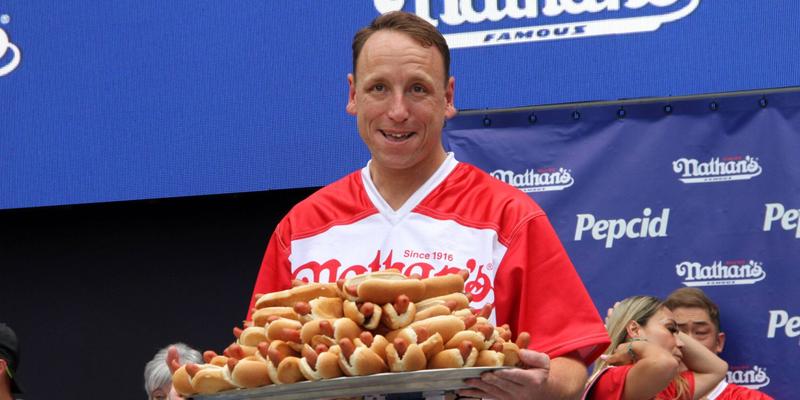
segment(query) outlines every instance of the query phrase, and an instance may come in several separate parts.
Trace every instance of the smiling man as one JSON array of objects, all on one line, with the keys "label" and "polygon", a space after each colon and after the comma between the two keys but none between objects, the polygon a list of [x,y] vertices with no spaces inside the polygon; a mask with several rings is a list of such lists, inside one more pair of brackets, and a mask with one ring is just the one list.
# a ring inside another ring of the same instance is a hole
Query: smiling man
[{"label": "smiling man", "polygon": [[[717,355],[723,351],[726,337],[720,326],[720,314],[718,306],[699,288],[679,288],[672,292],[665,302],[666,306],[671,309],[675,317],[679,330],[684,333],[691,336]],[[771,397],[759,391],[746,388],[730,383],[723,379],[703,400],[771,400]]]},{"label": "smiling man", "polygon": [[602,321],[544,212],[527,195],[445,152],[442,142],[443,123],[457,113],[454,103],[455,79],[449,75],[450,53],[445,39],[431,24],[413,14],[395,11],[378,17],[370,25],[357,32],[353,40],[353,72],[348,75],[349,93],[346,111],[356,117],[359,134],[371,153],[371,160],[361,169],[327,186],[295,206],[278,225],[269,242],[254,289],[254,295],[288,289],[294,280],[333,282],[352,275],[389,268],[399,269],[406,275],[419,274],[425,277],[469,270],[466,289],[472,296],[472,307],[479,309],[488,303],[494,306],[490,320],[498,324],[509,324],[514,333],[530,332],[532,345],[520,355],[525,367],[488,373],[469,382],[474,388],[461,392],[465,395],[500,399],[577,398],[587,378],[586,367],[607,347],[609,340]]}]

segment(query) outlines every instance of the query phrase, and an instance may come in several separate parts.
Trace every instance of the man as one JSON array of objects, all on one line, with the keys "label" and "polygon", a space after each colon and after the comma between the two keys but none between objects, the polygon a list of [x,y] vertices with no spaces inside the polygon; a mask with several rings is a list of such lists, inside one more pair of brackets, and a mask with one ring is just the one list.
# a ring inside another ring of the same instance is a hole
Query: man
[{"label": "man", "polygon": [[467,269],[471,272],[465,290],[473,295],[473,308],[494,303],[493,319],[499,324],[508,323],[515,334],[527,330],[532,336],[531,349],[520,355],[529,368],[498,371],[468,382],[476,388],[462,391],[462,395],[508,399],[545,398],[576,398],[586,382],[586,365],[596,358],[608,345],[608,338],[598,314],[543,211],[527,195],[454,158],[444,150],[441,136],[444,122],[455,115],[454,97],[455,79],[449,75],[449,50],[443,36],[431,25],[414,14],[395,12],[380,16],[355,35],[353,43],[353,73],[348,75],[349,95],[346,111],[356,117],[359,134],[373,156],[367,166],[324,188],[296,206],[279,224],[270,240],[254,289],[254,295],[290,288],[292,279],[333,282],[346,276],[389,268],[399,269],[407,275],[419,274],[424,277]]},{"label": "man", "polygon": [[144,372],[144,388],[148,395],[148,400],[179,400],[184,399],[175,390],[172,384],[172,369],[167,360],[170,352],[174,352],[171,357],[178,363],[192,363],[199,364],[203,363],[202,355],[196,350],[183,343],[176,343],[167,346],[159,350],[153,358],[146,364]]},{"label": "man", "polygon": [[[719,355],[723,350],[726,338],[725,333],[721,331],[720,324],[719,307],[699,288],[679,288],[671,293],[665,302],[666,306],[672,310],[679,328],[684,333],[691,336],[713,352]],[[739,400],[752,399],[772,399],[771,397],[759,391],[738,386],[723,380],[704,398],[710,400],[724,400],[735,399]]]},{"label": "man", "polygon": [[14,394],[23,394],[22,390],[16,380],[15,377],[20,360],[19,350],[17,337],[13,330],[6,324],[0,322],[0,400],[9,400],[14,399]]}]

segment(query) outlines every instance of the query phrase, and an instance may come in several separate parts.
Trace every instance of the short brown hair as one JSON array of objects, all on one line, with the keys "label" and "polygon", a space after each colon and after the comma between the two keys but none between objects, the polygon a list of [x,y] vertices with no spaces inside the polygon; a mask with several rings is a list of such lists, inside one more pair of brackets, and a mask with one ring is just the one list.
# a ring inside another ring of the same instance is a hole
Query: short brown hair
[{"label": "short brown hair", "polygon": [[673,310],[680,307],[694,308],[698,308],[706,310],[712,322],[717,329],[717,333],[721,332],[719,307],[700,289],[696,288],[687,287],[677,289],[670,294],[664,303],[669,309]]},{"label": "short brown hair", "polygon": [[354,36],[352,45],[353,67],[353,75],[355,76],[358,57],[366,41],[376,32],[383,30],[391,30],[407,34],[409,36],[425,47],[435,46],[442,56],[444,61],[445,83],[449,77],[450,57],[450,52],[446,41],[440,32],[430,23],[415,14],[401,11],[393,11],[379,16],[372,21],[371,24],[359,30]]}]

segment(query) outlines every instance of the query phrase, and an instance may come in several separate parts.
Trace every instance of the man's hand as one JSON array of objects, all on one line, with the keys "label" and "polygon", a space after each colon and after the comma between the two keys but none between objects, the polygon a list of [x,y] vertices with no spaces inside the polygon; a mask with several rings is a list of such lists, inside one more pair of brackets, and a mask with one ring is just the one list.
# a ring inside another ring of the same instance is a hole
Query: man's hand
[{"label": "man's hand", "polygon": [[519,368],[499,370],[482,374],[480,379],[471,379],[464,381],[475,388],[459,390],[459,395],[464,396],[502,400],[514,400],[544,398],[547,393],[547,384],[550,373],[550,358],[544,353],[540,353],[532,350],[522,349],[519,354],[521,361],[526,365],[526,369]]}]

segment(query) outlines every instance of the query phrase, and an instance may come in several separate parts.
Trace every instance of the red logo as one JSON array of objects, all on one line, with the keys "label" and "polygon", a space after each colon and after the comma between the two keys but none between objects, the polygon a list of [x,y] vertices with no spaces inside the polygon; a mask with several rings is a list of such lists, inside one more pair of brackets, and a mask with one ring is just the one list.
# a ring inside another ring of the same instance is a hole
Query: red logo
[{"label": "red logo", "polygon": [[[323,281],[323,276],[327,275],[329,284],[341,279],[346,279],[353,276],[369,272],[374,272],[387,269],[394,269],[399,270],[406,276],[417,274],[424,278],[455,273],[465,268],[470,271],[470,275],[465,285],[465,292],[473,296],[473,302],[481,302],[493,289],[491,278],[484,271],[484,265],[478,265],[475,259],[468,259],[466,267],[451,266],[446,265],[437,271],[433,265],[423,262],[416,262],[408,265],[399,261],[393,261],[393,251],[389,252],[383,260],[381,260],[381,253],[379,249],[373,259],[368,265],[353,265],[344,267],[339,260],[333,259],[320,263],[313,261],[302,265],[293,271],[292,279],[301,279],[305,281],[309,281],[306,270],[310,272],[311,280],[317,282]],[[307,277],[299,278],[300,274]]]}]

